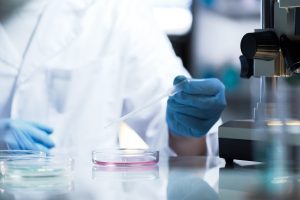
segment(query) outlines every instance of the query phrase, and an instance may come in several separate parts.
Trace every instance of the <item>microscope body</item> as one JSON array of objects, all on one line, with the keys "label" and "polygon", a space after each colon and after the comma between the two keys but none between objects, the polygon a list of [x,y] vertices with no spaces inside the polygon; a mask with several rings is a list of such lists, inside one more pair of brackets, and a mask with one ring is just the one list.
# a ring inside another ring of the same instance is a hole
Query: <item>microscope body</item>
[{"label": "microscope body", "polygon": [[[243,160],[262,161],[254,155],[256,146],[262,146],[266,144],[266,138],[261,131],[258,130],[260,126],[271,127],[281,125],[282,122],[273,117],[276,112],[277,106],[274,102],[278,94],[277,87],[277,78],[294,76],[296,74],[300,73],[300,0],[262,0],[261,13],[261,18],[262,28],[256,30],[252,33],[247,33],[243,38],[241,42],[241,50],[243,55],[240,56],[241,66],[241,78],[251,78],[249,77],[259,78],[261,83],[259,92],[260,99],[254,109],[253,115],[253,119],[230,121],[225,123],[219,127],[219,156],[226,159],[227,163],[232,163],[234,159]],[[291,149],[300,149],[300,121],[293,120],[285,129],[285,140]]]}]

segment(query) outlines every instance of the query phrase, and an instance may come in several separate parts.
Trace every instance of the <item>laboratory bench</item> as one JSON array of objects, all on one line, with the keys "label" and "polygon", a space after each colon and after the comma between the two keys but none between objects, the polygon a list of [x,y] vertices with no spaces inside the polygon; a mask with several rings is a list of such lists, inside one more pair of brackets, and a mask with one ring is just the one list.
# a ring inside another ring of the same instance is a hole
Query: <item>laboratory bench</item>
[{"label": "laboratory bench", "polygon": [[85,159],[75,158],[74,166],[71,174],[67,174],[59,176],[39,177],[30,177],[16,178],[12,180],[7,180],[2,177],[0,184],[0,200],[18,200],[16,199],[28,200],[43,199],[48,200],[81,200],[116,199],[141,200],[145,199],[154,200],[166,199],[171,200],[183,199],[187,200],[192,199],[269,199],[270,196],[262,195],[263,191],[270,191],[273,195],[277,195],[284,188],[290,188],[291,183],[295,183],[295,176],[278,176],[270,177],[277,172],[267,169],[261,164],[246,163],[226,166],[224,160],[218,157],[160,157],[158,165],[153,165],[129,167],[117,167],[97,166],[92,163],[90,158],[85,157]]}]

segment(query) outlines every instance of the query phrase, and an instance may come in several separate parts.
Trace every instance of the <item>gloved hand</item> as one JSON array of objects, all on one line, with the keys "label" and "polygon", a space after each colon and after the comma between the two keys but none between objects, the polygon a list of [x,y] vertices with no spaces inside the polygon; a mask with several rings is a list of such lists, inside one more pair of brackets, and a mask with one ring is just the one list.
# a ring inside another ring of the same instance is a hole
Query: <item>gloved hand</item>
[{"label": "gloved hand", "polygon": [[54,142],[50,139],[49,135],[53,132],[52,128],[46,126],[41,124],[19,120],[5,119],[0,119],[0,149],[19,150],[36,150],[41,151],[48,152],[49,149],[54,147]]},{"label": "gloved hand", "polygon": [[[219,118],[222,112],[226,105],[225,93],[225,89],[223,84],[217,79],[212,78],[210,79],[193,79],[187,82],[183,86],[183,91],[172,96],[168,98],[167,113],[167,121],[169,129],[171,133],[179,136],[198,137],[204,136],[215,123]],[[182,76],[177,76],[174,81],[174,85],[186,79],[186,77]]]}]

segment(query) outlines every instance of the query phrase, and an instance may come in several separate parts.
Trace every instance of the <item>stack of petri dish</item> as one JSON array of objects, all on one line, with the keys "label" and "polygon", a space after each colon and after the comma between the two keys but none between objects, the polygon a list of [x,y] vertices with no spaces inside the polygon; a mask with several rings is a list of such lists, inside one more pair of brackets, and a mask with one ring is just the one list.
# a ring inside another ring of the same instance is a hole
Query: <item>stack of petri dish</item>
[{"label": "stack of petri dish", "polygon": [[7,167],[5,166],[9,163],[24,160],[22,161],[41,159],[45,159],[47,155],[46,154],[46,153],[40,151],[22,150],[0,150],[0,178],[3,178],[6,173]]},{"label": "stack of petri dish", "polygon": [[49,156],[45,156],[47,157],[36,158],[18,159],[6,161],[0,163],[0,171],[1,175],[7,178],[15,178],[17,179],[21,178],[46,177],[69,176],[72,171],[73,167],[73,159],[69,158],[65,158]]},{"label": "stack of petri dish", "polygon": [[[74,165],[74,160],[71,158],[63,156],[56,156],[48,155],[45,153],[37,151],[13,151],[7,150],[9,151],[0,151],[0,179],[1,177],[0,188],[4,191],[10,191],[34,189],[34,191],[54,191],[57,186],[61,187],[62,180],[68,180],[69,177],[71,177]],[[69,187],[69,180],[68,183],[66,187]]]}]

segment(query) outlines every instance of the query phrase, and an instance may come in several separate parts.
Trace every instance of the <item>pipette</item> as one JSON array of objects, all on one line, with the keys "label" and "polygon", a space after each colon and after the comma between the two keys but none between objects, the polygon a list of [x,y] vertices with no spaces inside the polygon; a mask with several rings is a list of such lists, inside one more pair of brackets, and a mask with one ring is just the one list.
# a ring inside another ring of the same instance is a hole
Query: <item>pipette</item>
[{"label": "pipette", "polygon": [[153,105],[157,103],[166,97],[175,95],[183,90],[184,84],[190,81],[190,79],[186,79],[174,85],[163,93],[155,98],[149,101],[148,102],[125,115],[111,122],[104,127],[105,129],[111,126],[112,125],[119,123],[128,119],[140,112]]}]

